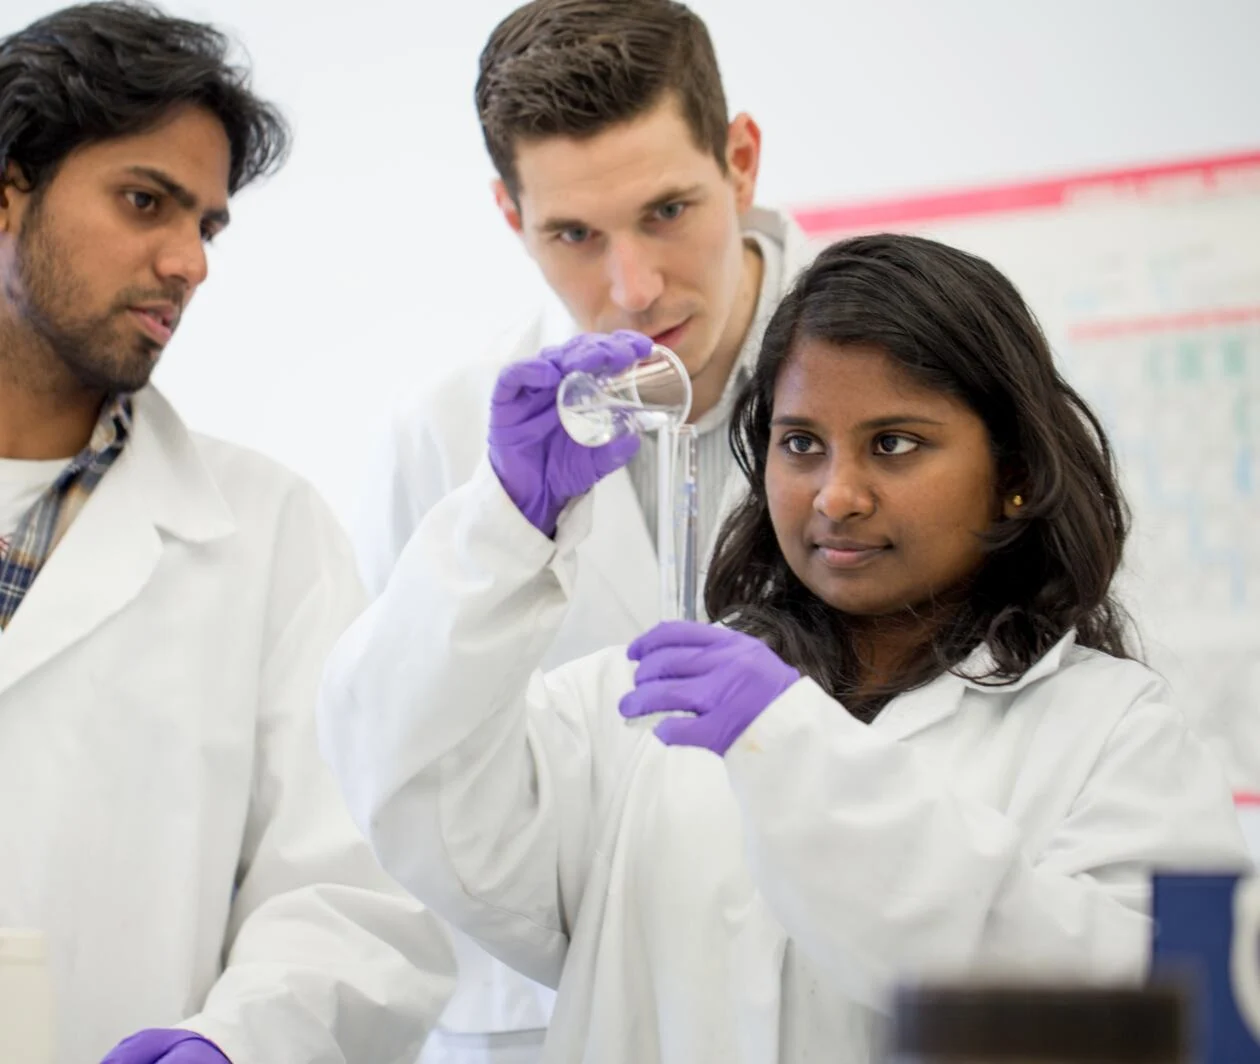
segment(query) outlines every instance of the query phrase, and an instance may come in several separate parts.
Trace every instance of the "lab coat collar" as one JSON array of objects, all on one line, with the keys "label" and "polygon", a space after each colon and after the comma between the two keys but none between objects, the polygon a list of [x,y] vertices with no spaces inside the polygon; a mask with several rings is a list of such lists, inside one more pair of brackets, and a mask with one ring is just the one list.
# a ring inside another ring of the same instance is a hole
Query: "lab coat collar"
[{"label": "lab coat collar", "polygon": [[186,542],[204,543],[229,535],[235,530],[235,520],[218,484],[208,469],[193,437],[171,405],[156,388],[149,386],[135,396],[135,420],[133,437],[124,453],[130,459],[127,474],[138,490],[135,499],[146,511],[154,526]]},{"label": "lab coat collar", "polygon": [[938,677],[929,683],[893,699],[875,719],[873,727],[889,731],[902,740],[956,715],[969,691],[985,697],[1007,697],[1056,672],[1061,666],[1065,655],[1076,642],[1075,629],[1068,632],[1048,651],[1016,680],[1001,684],[971,677],[983,677],[993,669],[994,660],[990,648],[982,643],[954,670]]},{"label": "lab coat collar", "polygon": [[657,572],[654,532],[648,529],[628,471],[623,468],[601,481],[592,493],[594,499],[593,524],[605,531],[586,540],[582,557],[605,586],[607,608],[624,610],[636,630],[645,631],[661,620],[659,590],[656,581],[627,580],[625,573]]},{"label": "lab coat collar", "polygon": [[808,238],[792,218],[782,211],[753,205],[744,215],[741,227],[744,233],[756,233],[766,236],[783,247],[785,262],[784,289],[790,284],[799,268],[806,265],[805,258],[810,257]]},{"label": "lab coat collar", "polygon": [[158,567],[164,548],[161,531],[187,542],[202,543],[230,534],[235,527],[231,512],[186,428],[164,398],[150,386],[135,396],[133,430],[125,448],[87,501],[40,572],[0,640],[0,695],[127,609],[138,598]]},{"label": "lab coat collar", "polygon": [[1067,651],[1076,643],[1076,630],[1071,629],[1039,659],[1017,679],[1008,683],[997,683],[992,679],[982,679],[994,670],[995,664],[991,650],[987,644],[980,644],[955,671],[959,674],[957,678],[968,689],[989,694],[1007,694],[1017,692],[1058,670]]}]

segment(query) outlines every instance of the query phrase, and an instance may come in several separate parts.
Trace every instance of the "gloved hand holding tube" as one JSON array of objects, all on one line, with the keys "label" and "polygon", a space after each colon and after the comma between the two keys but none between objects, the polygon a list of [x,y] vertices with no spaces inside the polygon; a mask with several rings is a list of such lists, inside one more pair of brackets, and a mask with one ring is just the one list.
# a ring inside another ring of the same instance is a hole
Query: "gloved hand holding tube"
[{"label": "gloved hand holding tube", "polygon": [[738,631],[686,621],[665,621],[636,640],[628,649],[630,659],[639,662],[634,689],[622,698],[619,709],[624,718],[634,719],[666,712],[674,714],[656,725],[655,733],[665,744],[705,748],[721,756],[764,710],[799,679],[801,675],[758,639]]},{"label": "gloved hand holding tube", "polygon": [[640,447],[636,434],[614,436],[611,441],[597,446],[585,446],[572,439],[562,426],[556,397],[562,381],[571,374],[612,375],[650,354],[653,345],[648,337],[625,330],[611,334],[582,334],[559,346],[542,350],[537,358],[514,364],[502,370],[492,396],[489,435],[489,461],[503,488],[523,515],[545,535],[554,537],[558,518],[566,503],[590,490],[599,480],[628,463]]}]

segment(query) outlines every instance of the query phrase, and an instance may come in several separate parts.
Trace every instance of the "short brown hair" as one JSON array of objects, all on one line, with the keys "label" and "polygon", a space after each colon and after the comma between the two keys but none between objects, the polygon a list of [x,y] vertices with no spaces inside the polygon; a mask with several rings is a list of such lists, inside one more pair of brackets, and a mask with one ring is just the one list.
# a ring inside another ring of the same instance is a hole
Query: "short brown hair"
[{"label": "short brown hair", "polygon": [[702,20],[682,4],[671,0],[532,0],[506,17],[492,33],[481,54],[475,97],[485,142],[494,165],[514,199],[518,197],[519,183],[514,156],[519,140],[554,136],[589,137],[648,112],[671,93],[676,94],[697,148],[712,152],[724,172],[728,120],[725,96],[711,39]]}]

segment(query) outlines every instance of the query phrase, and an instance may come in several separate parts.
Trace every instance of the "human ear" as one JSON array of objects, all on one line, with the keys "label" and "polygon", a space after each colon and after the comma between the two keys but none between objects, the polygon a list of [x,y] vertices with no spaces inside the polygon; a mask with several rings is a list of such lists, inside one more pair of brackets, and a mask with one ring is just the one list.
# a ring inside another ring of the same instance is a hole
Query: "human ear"
[{"label": "human ear", "polygon": [[741,112],[730,123],[727,136],[726,158],[728,175],[734,186],[737,209],[742,213],[750,209],[754,201],[759,167],[761,144],[761,131],[750,115]]},{"label": "human ear", "polygon": [[499,209],[508,225],[517,236],[521,236],[523,232],[523,225],[519,206],[501,179],[495,179],[492,183],[492,191]]}]

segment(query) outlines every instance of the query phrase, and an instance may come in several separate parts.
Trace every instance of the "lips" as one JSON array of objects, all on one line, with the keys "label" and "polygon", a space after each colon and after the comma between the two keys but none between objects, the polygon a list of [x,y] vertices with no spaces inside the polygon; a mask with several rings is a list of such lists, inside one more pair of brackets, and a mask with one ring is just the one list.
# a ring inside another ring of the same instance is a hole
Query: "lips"
[{"label": "lips", "polygon": [[871,550],[880,550],[886,548],[889,544],[865,542],[849,539],[828,539],[815,541],[814,546],[832,550],[857,552]]},{"label": "lips", "polygon": [[652,335],[653,342],[664,346],[669,347],[679,339],[691,319],[687,318],[678,324]]},{"label": "lips", "polygon": [[148,304],[133,306],[128,309],[133,313],[143,329],[154,339],[163,345],[169,341],[178,322],[179,314],[178,309],[172,304]]},{"label": "lips", "polygon": [[875,544],[846,539],[816,541],[813,546],[821,562],[829,568],[840,570],[859,568],[882,556],[886,551],[892,549],[890,544]]}]

